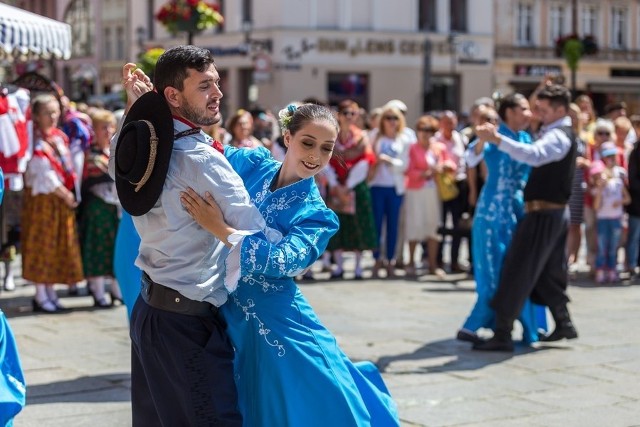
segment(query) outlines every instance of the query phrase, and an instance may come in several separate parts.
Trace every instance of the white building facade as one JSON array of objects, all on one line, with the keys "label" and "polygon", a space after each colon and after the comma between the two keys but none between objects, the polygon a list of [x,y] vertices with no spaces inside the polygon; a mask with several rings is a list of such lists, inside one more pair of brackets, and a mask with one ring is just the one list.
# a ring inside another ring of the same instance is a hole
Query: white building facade
[{"label": "white building facade", "polygon": [[[576,95],[586,93],[593,99],[597,109],[601,112],[606,104],[616,101],[626,101],[631,112],[640,113],[640,3],[636,0],[495,0],[496,19],[499,24],[495,28],[495,86],[501,92],[517,90],[526,94],[534,88],[545,74],[561,74],[569,87],[575,86]],[[564,58],[556,55],[556,39],[575,32],[581,39],[592,37],[597,45],[597,53],[581,57],[574,80]]]},{"label": "white building facade", "polygon": [[[493,69],[493,0],[396,0],[392,2],[380,0],[224,0],[219,3],[225,19],[223,28],[196,35],[193,44],[210,49],[214,54],[223,80],[224,104],[228,112],[238,108],[256,107],[278,109],[293,101],[312,97],[334,105],[346,98],[354,99],[363,107],[369,109],[382,105],[391,99],[400,99],[407,104],[409,125],[424,111],[448,109],[466,111],[477,97],[490,95],[494,88]],[[148,19],[148,10],[157,11],[163,2],[157,1],[146,5],[147,13],[139,15],[133,26],[151,24],[153,28],[145,27],[151,36],[143,43],[147,47],[168,47],[186,42],[186,35],[180,33],[175,37],[167,33],[159,22]]]}]

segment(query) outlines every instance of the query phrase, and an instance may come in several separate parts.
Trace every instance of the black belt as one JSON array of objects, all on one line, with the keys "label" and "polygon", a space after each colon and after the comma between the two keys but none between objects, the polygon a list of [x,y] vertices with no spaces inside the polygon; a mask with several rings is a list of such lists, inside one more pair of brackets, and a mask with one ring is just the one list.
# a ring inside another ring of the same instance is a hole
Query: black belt
[{"label": "black belt", "polygon": [[193,300],[185,297],[177,291],[157,283],[153,282],[147,274],[143,272],[141,287],[141,295],[144,301],[149,305],[158,309],[187,315],[198,316],[208,316],[212,314],[217,314],[219,308],[207,302]]}]

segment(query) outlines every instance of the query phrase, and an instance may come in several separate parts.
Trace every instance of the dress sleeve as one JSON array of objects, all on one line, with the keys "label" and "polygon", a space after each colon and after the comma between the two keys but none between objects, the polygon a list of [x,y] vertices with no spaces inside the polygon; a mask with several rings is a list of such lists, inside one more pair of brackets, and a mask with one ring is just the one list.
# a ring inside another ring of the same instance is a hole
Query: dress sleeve
[{"label": "dress sleeve", "polygon": [[338,221],[336,215],[326,207],[321,208],[317,203],[312,206],[306,207],[299,217],[291,219],[294,224],[285,236],[277,243],[270,243],[261,233],[245,237],[242,243],[241,258],[241,274],[262,274],[266,276],[276,278],[297,276],[314,263],[324,251],[331,237],[338,230]]},{"label": "dress sleeve", "polygon": [[244,148],[238,148],[228,145],[226,145],[224,149],[224,154],[234,170],[241,176],[247,176],[251,170],[259,165],[264,160],[271,157],[271,153],[266,147],[259,147],[254,149]]}]

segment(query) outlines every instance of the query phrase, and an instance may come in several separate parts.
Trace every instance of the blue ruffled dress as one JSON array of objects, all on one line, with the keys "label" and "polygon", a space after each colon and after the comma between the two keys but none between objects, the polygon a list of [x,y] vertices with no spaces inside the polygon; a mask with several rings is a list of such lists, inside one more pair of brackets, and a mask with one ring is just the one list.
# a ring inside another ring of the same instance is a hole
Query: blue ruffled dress
[{"label": "blue ruffled dress", "polygon": [[[228,333],[236,351],[235,368],[241,414],[247,427],[326,427],[373,426],[390,427],[399,425],[397,409],[376,367],[370,363],[352,363],[340,349],[334,336],[324,327],[295,283],[294,278],[310,266],[323,252],[330,238],[338,228],[337,216],[325,206],[312,177],[273,191],[271,186],[277,176],[281,163],[273,160],[267,149],[248,150],[227,147],[224,153],[243,180],[252,200],[264,217],[268,226],[280,232],[284,236],[278,243],[271,243],[257,235],[248,236],[241,242],[239,263],[240,281],[221,311],[227,323]],[[227,269],[233,268],[227,260]]]}]

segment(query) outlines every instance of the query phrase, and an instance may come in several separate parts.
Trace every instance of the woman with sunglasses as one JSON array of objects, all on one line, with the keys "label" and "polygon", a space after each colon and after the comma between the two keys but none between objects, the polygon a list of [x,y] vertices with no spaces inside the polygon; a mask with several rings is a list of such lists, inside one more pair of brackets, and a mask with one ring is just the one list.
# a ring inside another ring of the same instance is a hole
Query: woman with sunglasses
[{"label": "woman with sunglasses", "polygon": [[[372,276],[377,278],[380,268],[387,268],[387,278],[394,277],[395,251],[398,234],[400,210],[405,190],[405,174],[408,164],[408,158],[409,144],[403,134],[406,124],[404,116],[401,111],[394,107],[385,106],[382,112],[379,130],[372,144],[376,159],[376,163],[369,171],[369,183],[373,205],[373,211],[378,240],[378,250],[374,252],[375,263]],[[383,221],[386,227],[385,246],[385,253],[384,258],[380,253]]]},{"label": "woman with sunglasses", "polygon": [[433,274],[442,278],[445,274],[444,270],[438,267],[438,247],[440,240],[438,230],[441,223],[441,202],[435,182],[435,174],[442,172],[448,166],[451,171],[455,171],[455,164],[450,157],[444,145],[436,140],[434,136],[439,128],[439,120],[432,116],[426,115],[419,118],[415,128],[418,138],[417,142],[411,145],[409,152],[409,161],[406,176],[406,188],[404,212],[405,216],[405,236],[409,236],[409,260],[405,271],[408,277],[415,276],[416,272],[414,261],[416,248],[419,243],[427,241],[427,250],[429,274]]},{"label": "woman with sunglasses", "polygon": [[[469,316],[457,334],[457,339],[474,343],[480,341],[476,331],[482,328],[492,328],[495,321],[495,314],[489,304],[498,286],[505,254],[517,225],[524,215],[524,205],[523,192],[531,167],[525,164],[514,160],[494,144],[486,144],[476,140],[470,144],[466,154],[467,164],[473,167],[484,158],[488,171],[487,178],[479,196],[472,227],[472,244],[477,300]],[[499,104],[498,114],[502,121],[499,127],[499,133],[517,141],[528,143],[532,142],[530,135],[524,131],[529,125],[532,114],[527,100],[523,95],[516,93],[504,97]],[[520,321],[523,326],[523,341],[529,343],[538,341],[536,317],[533,305],[527,301],[520,315]]]},{"label": "woman with sunglasses", "polygon": [[340,224],[338,232],[331,239],[328,246],[328,250],[332,250],[336,268],[331,274],[331,278],[343,278],[343,251],[353,251],[355,255],[355,280],[362,280],[361,258],[363,250],[372,250],[377,246],[376,232],[373,216],[371,196],[366,180],[370,165],[374,163],[375,159],[365,131],[355,125],[359,112],[359,105],[353,100],[344,100],[338,106],[338,115],[339,131],[334,150],[335,155],[330,159],[330,168],[334,173],[329,174],[330,193],[333,198],[351,191],[355,200],[355,212],[336,211]]}]

